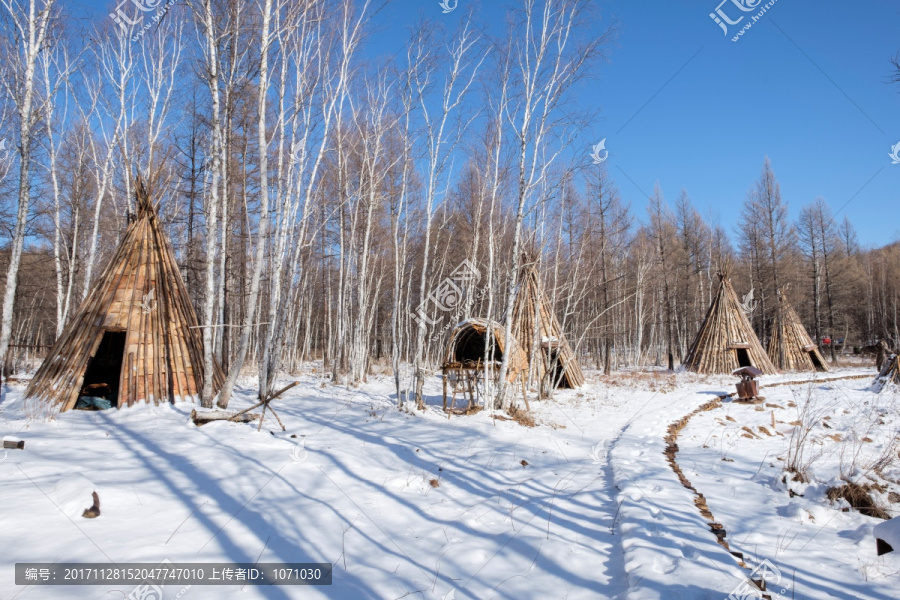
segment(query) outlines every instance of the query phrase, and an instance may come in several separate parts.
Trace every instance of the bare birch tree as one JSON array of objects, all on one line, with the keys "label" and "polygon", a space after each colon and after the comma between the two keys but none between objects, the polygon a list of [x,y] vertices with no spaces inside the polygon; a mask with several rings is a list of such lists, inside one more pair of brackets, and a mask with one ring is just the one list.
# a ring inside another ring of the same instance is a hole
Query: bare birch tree
[{"label": "bare birch tree", "polygon": [[2,79],[6,91],[17,107],[19,173],[17,214],[12,239],[12,245],[0,318],[0,358],[3,362],[3,372],[6,373],[6,357],[12,331],[13,310],[16,297],[19,269],[24,248],[31,193],[33,139],[35,128],[43,117],[35,105],[41,102],[37,85],[39,81],[37,72],[39,55],[45,46],[49,29],[56,11],[55,0],[2,0],[2,6],[8,14],[7,29],[4,33],[5,60],[11,61],[11,77]]},{"label": "bare birch tree", "polygon": [[[579,0],[523,0],[523,8],[515,14],[515,26],[509,31],[513,70],[516,76],[511,94],[516,100],[510,104],[507,117],[513,132],[516,158],[516,198],[515,221],[510,267],[506,275],[509,282],[505,300],[505,339],[510,340],[512,329],[511,317],[516,291],[515,281],[519,270],[524,218],[534,190],[541,182],[561,149],[548,147],[565,123],[565,119],[559,110],[572,86],[587,74],[593,60],[599,57],[605,36],[580,40],[577,33],[586,15],[586,3]],[[508,390],[509,353],[504,353],[499,373],[499,397],[505,408],[512,400]]]},{"label": "bare birch tree", "polygon": [[[428,29],[418,31],[413,41],[415,58],[410,65],[414,70],[411,76],[414,81],[414,87],[424,128],[425,154],[425,217],[424,240],[420,278],[420,294],[423,299],[428,296],[427,285],[434,206],[438,199],[440,181],[447,167],[451,154],[467,124],[463,117],[463,123],[454,123],[451,119],[462,104],[474,81],[479,68],[485,59],[485,55],[478,56],[476,52],[479,37],[469,20],[464,20],[448,50],[449,63],[443,85],[437,92],[436,109],[432,105],[431,94],[438,67]],[[414,352],[415,397],[417,408],[424,409],[423,387],[425,376],[424,355],[427,329],[424,323],[420,323],[416,333]]]}]

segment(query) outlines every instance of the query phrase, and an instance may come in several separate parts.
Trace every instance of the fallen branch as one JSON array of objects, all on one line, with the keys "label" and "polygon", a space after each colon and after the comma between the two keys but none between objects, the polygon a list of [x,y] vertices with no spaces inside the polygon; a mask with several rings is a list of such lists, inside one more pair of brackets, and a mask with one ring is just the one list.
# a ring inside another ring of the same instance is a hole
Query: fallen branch
[{"label": "fallen branch", "polygon": [[195,424],[199,426],[214,421],[228,421],[247,422],[254,421],[260,417],[260,413],[248,413],[250,412],[237,413],[230,411],[219,410],[201,411],[192,410],[191,418]]}]

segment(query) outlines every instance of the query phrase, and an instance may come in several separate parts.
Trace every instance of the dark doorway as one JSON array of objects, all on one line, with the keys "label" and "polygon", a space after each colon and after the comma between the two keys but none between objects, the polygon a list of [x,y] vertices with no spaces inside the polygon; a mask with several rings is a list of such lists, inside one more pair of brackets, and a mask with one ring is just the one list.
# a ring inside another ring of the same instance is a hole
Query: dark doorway
[{"label": "dark doorway", "polygon": [[816,352],[812,351],[809,351],[808,354],[812,362],[814,367],[817,372],[825,372],[826,368],[819,359]]},{"label": "dark doorway", "polygon": [[740,367],[748,367],[753,365],[750,359],[748,349],[742,348],[736,348],[737,355],[737,359]]},{"label": "dark doorway", "polygon": [[552,372],[552,384],[558,387],[567,389],[571,387],[565,374],[565,370],[561,360],[558,347],[548,347],[544,346],[543,350],[548,361],[549,371]]},{"label": "dark doorway", "polygon": [[[458,362],[472,361],[475,362],[484,362],[485,356],[485,348],[487,332],[479,332],[476,328],[471,328],[459,334],[458,338],[455,344],[454,360]],[[491,342],[492,346],[488,356],[488,360],[493,361],[498,361],[502,360],[502,353],[497,342],[496,337],[492,337]]]},{"label": "dark doorway", "polygon": [[106,331],[95,354],[88,363],[83,382],[82,395],[102,397],[110,400],[113,406],[117,406],[121,370],[126,342],[126,331]]}]

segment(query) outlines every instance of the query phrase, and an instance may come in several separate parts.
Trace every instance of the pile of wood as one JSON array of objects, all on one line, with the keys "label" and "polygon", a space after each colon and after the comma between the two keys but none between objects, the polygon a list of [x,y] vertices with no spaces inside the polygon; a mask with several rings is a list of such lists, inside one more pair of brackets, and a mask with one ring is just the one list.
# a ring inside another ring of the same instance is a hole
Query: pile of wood
[{"label": "pile of wood", "polygon": [[777,374],[777,370],[763,348],[742,308],[726,273],[719,274],[720,279],[719,286],[711,304],[683,362],[686,369],[702,374],[729,374],[741,367],[754,366],[765,374]]},{"label": "pile of wood", "polygon": [[768,348],[768,355],[774,365],[781,371],[827,372],[828,368],[817,346],[809,336],[801,322],[796,312],[780,291],[779,295],[779,304],[773,321],[772,334]]},{"label": "pile of wood", "polygon": [[[117,391],[116,398],[110,398],[116,407],[129,406],[141,401],[157,403],[192,398],[202,389],[204,379],[202,334],[171,247],[161,227],[156,210],[142,181],[136,180],[136,214],[111,260],[51,350],[26,390],[26,395],[61,405],[63,411],[72,409],[84,390],[86,372],[100,373],[109,379],[106,383]],[[109,367],[105,373],[102,366],[92,362],[104,340],[105,361],[111,356],[122,363],[119,369]],[[216,364],[212,380],[217,390],[225,376]]]},{"label": "pile of wood", "polygon": [[885,361],[881,370],[875,380],[873,387],[874,391],[880,392],[886,388],[891,384],[895,386],[900,386],[900,356],[893,354]]},{"label": "pile of wood", "polygon": [[519,341],[525,354],[528,368],[528,379],[541,382],[542,387],[557,386],[567,388],[580,387],[585,381],[579,365],[547,298],[543,292],[535,264],[526,262],[522,270],[512,314],[512,332],[515,339]]}]

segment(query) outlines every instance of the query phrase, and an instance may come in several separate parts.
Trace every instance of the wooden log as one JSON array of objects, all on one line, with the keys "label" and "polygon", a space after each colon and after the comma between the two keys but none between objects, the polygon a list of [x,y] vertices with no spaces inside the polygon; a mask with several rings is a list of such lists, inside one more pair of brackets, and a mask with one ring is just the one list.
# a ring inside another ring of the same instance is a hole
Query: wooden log
[{"label": "wooden log", "polygon": [[250,422],[260,418],[260,413],[250,413],[246,412],[239,414],[232,411],[217,410],[203,411],[192,410],[191,414],[191,418],[194,423],[199,426],[214,421],[227,421]]},{"label": "wooden log", "polygon": [[24,449],[25,445],[25,440],[3,440],[3,449]]}]

